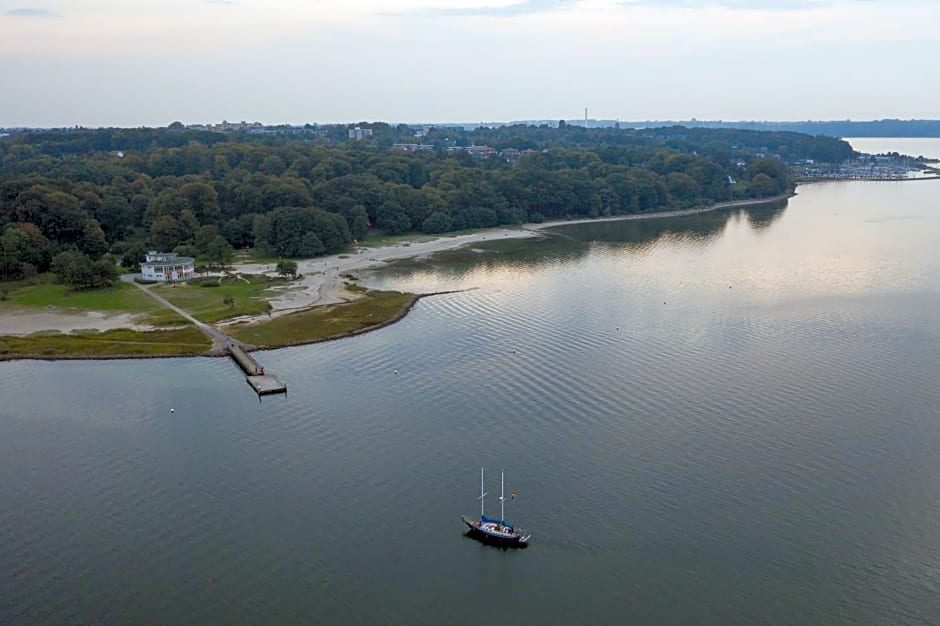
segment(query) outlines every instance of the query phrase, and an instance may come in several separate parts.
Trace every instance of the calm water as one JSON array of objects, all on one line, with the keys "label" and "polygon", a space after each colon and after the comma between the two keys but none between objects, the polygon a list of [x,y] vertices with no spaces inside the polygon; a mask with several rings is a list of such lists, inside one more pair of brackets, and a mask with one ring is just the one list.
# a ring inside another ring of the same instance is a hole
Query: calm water
[{"label": "calm water", "polygon": [[940,159],[940,139],[932,138],[848,138],[846,139],[855,150],[871,154],[881,154],[891,152],[896,152],[914,157],[921,156],[934,159]]},{"label": "calm water", "polygon": [[[290,383],[289,396],[257,401],[232,363],[215,359],[0,364],[0,623],[255,624],[481,624],[937,624],[940,615],[940,181],[909,183],[834,183],[805,186],[786,208],[568,228],[541,242],[517,242],[402,267],[369,282],[419,289],[477,287],[472,291],[422,300],[405,321],[380,331],[338,342],[263,353],[260,360]],[[508,489],[518,492],[506,515],[535,534],[528,551],[502,551],[463,537],[459,515],[476,513],[480,465],[488,467],[488,492],[498,492],[498,470],[506,468]]]}]

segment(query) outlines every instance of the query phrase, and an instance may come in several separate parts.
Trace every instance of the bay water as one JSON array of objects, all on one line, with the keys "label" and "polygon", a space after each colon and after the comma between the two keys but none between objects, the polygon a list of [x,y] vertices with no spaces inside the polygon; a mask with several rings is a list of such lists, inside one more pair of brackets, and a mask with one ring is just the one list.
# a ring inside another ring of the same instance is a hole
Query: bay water
[{"label": "bay water", "polygon": [[[363,277],[369,286],[424,291],[467,289],[421,300],[403,321],[376,332],[329,343],[258,353],[261,362],[288,382],[288,395],[257,400],[233,363],[220,359],[0,363],[0,623],[273,624],[937,624],[940,613],[940,181],[806,184],[786,205],[665,219],[565,226],[541,239],[496,242],[400,265]],[[487,513],[498,514],[499,470],[506,470],[507,519],[534,533],[528,550],[502,550],[465,538],[459,515],[477,515],[480,466],[487,467]]]}]

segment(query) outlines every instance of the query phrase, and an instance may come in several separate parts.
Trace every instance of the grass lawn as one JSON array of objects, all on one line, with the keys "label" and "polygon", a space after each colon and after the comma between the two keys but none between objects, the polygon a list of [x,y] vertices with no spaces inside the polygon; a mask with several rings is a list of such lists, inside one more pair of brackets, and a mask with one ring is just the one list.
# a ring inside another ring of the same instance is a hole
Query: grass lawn
[{"label": "grass lawn", "polygon": [[264,264],[277,262],[276,257],[269,257],[261,255],[255,248],[250,248],[247,250],[239,250],[234,253],[232,263],[236,264],[241,263],[259,263]]},{"label": "grass lawn", "polygon": [[19,285],[11,289],[5,301],[0,301],[0,313],[4,312],[4,306],[17,307],[46,307],[52,305],[65,312],[100,311],[118,313],[124,312],[146,314],[141,323],[159,326],[185,323],[185,320],[142,292],[134,285],[118,282],[112,288],[80,291],[70,291],[65,285],[48,283],[23,286]]},{"label": "grass lawn", "polygon": [[145,332],[122,329],[101,332],[87,331],[68,334],[54,333],[36,333],[26,336],[0,336],[0,356],[85,357],[116,356],[161,356],[194,355],[205,353],[211,346],[211,341],[200,331],[191,325],[183,328]]},{"label": "grass lawn", "polygon": [[[151,287],[154,292],[188,312],[200,321],[211,323],[243,315],[259,315],[271,309],[264,296],[264,292],[271,287],[291,283],[285,278],[271,278],[261,275],[242,275],[244,279],[232,277],[224,277],[220,285],[210,287],[201,285],[218,283],[218,277],[208,277],[191,280],[186,284],[167,285],[162,284]],[[224,300],[230,296],[234,300],[234,305],[225,304]]]},{"label": "grass lawn", "polygon": [[258,346],[274,347],[315,341],[342,336],[386,322],[402,314],[415,297],[410,294],[387,291],[369,291],[364,298],[348,303],[315,307],[311,309],[285,315],[265,322],[232,326],[227,329],[231,335],[244,342]]}]

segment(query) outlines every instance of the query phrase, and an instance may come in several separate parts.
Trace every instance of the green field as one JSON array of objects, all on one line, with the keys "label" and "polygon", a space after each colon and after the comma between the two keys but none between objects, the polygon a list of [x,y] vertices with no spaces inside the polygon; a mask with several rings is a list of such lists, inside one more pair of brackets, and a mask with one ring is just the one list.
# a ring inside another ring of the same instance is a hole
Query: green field
[{"label": "green field", "polygon": [[143,332],[126,329],[120,329],[101,332],[93,331],[82,331],[69,334],[53,333],[36,333],[26,336],[0,336],[0,357],[77,357],[128,356],[171,356],[204,354],[211,346],[211,341],[200,331],[191,325],[184,328]]},{"label": "green field", "polygon": [[[262,275],[240,275],[240,278],[226,276],[218,286],[202,286],[208,284],[214,285],[219,281],[215,276],[191,280],[186,284],[157,285],[149,288],[154,292],[188,312],[200,321],[211,323],[243,315],[260,315],[270,310],[270,306],[265,299],[265,291],[274,286],[289,284],[289,280],[281,278],[272,278]],[[234,301],[234,305],[229,305],[223,301],[230,296]]]},{"label": "green field", "polygon": [[96,311],[137,313],[146,315],[139,322],[156,326],[182,324],[185,320],[142,292],[134,285],[123,283],[116,283],[112,288],[82,291],[70,291],[65,285],[48,283],[32,285],[12,285],[8,287],[7,299],[0,302],[0,313],[15,307],[39,308],[53,306],[60,312],[77,312]]},{"label": "green field", "polygon": [[364,298],[348,303],[318,307],[278,317],[266,322],[230,326],[227,330],[231,335],[244,342],[261,347],[274,347],[311,342],[342,336],[384,323],[401,315],[413,303],[414,295],[387,291],[370,291]]}]

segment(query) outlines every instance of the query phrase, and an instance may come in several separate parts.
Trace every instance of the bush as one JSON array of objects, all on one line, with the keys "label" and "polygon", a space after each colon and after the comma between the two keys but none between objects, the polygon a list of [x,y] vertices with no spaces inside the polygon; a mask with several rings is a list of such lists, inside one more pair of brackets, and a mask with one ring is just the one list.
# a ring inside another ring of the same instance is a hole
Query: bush
[{"label": "bush", "polygon": [[219,277],[207,276],[209,277],[202,277],[189,279],[187,282],[188,285],[193,285],[203,287],[214,287],[219,285],[221,281]]}]

